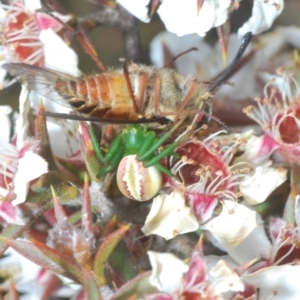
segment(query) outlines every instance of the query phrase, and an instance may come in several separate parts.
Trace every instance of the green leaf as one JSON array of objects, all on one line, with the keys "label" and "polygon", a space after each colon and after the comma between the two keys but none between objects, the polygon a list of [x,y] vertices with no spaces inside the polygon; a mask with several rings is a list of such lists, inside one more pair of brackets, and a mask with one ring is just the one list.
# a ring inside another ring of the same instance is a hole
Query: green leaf
[{"label": "green leaf", "polygon": [[134,268],[127,248],[124,242],[120,241],[112,253],[109,259],[109,261],[113,269],[118,275],[119,279],[123,282],[127,282],[133,278],[137,275]]},{"label": "green leaf", "polygon": [[101,300],[102,298],[100,296],[99,290],[96,282],[93,276],[90,272],[86,272],[84,281],[85,299],[88,300]]},{"label": "green leaf", "polygon": [[106,284],[105,271],[105,265],[109,257],[124,234],[128,229],[129,229],[130,225],[123,225],[117,230],[111,234],[107,236],[105,240],[101,245],[96,255],[94,263],[94,269],[96,280],[98,284],[100,287]]}]

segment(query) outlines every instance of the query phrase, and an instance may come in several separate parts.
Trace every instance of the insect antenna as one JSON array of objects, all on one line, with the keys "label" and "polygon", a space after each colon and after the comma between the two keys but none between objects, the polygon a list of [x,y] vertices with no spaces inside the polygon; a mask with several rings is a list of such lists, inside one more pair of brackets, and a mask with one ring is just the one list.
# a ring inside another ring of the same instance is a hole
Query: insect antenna
[{"label": "insect antenna", "polygon": [[86,53],[90,55],[91,57],[95,62],[101,71],[106,72],[107,70],[106,66],[102,63],[98,56],[96,51],[89,40],[87,36],[83,27],[79,23],[77,31],[69,25],[60,20],[59,18],[54,15],[50,12],[45,10],[46,9],[40,9],[39,11],[47,14],[53,18],[63,26],[66,30],[70,32],[75,36],[82,46]]},{"label": "insect antenna", "polygon": [[[209,93],[213,93],[218,87],[226,81],[235,67],[236,67],[238,63],[240,64],[239,69],[245,61],[251,57],[254,53],[253,51],[249,53],[243,61],[239,60],[245,51],[251,40],[252,36],[252,32],[247,32],[244,36],[241,44],[236,55],[233,60],[229,66],[226,70],[222,72],[220,76],[218,76],[214,83],[209,87],[208,91]],[[229,130],[227,125],[218,118],[212,115],[212,107],[211,105],[207,105],[207,107],[208,111],[202,111],[202,114],[206,117],[201,120],[201,123],[208,123],[210,119],[212,119],[220,125],[229,134]],[[198,115],[194,117],[193,123],[197,122]]]},{"label": "insect antenna", "polygon": [[252,32],[249,32],[244,35],[241,46],[240,46],[238,51],[235,57],[229,66],[217,79],[213,84],[209,87],[208,92],[212,92],[218,88],[229,76],[229,75],[245,51],[251,40],[252,36]]}]

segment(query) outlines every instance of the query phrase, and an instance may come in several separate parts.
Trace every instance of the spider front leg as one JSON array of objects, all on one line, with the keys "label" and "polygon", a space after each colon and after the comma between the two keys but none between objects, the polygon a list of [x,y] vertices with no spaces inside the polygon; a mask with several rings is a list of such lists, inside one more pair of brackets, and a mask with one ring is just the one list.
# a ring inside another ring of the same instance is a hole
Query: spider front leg
[{"label": "spider front leg", "polygon": [[92,127],[89,127],[89,131],[93,146],[94,149],[96,154],[97,159],[102,163],[103,163],[103,168],[102,166],[95,177],[100,178],[108,173],[112,171],[117,167],[121,160],[124,155],[124,149],[123,140],[121,135],[118,135],[113,141],[104,156],[103,154],[96,136],[94,131]]},{"label": "spider front leg", "polygon": [[184,118],[176,124],[172,129],[160,137],[159,139],[155,139],[155,136],[146,140],[143,145],[140,149],[137,155],[137,160],[143,162],[144,167],[148,168],[149,167],[154,166],[164,173],[169,176],[174,176],[171,171],[166,168],[160,164],[160,160],[161,160],[167,156],[172,156],[176,158],[180,157],[174,151],[179,145],[180,141],[174,142],[170,145],[157,154],[156,153],[166,140],[172,136],[172,135],[178,128],[181,124],[183,122]]}]

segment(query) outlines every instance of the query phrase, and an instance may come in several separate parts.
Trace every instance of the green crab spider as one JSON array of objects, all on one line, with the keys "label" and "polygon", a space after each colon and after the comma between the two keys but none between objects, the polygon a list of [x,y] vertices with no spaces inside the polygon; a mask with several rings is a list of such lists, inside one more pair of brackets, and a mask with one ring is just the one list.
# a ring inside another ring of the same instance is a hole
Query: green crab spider
[{"label": "green crab spider", "polygon": [[159,192],[162,184],[162,172],[169,176],[175,176],[170,171],[159,162],[164,158],[168,156],[180,157],[173,151],[179,146],[179,141],[176,141],[166,147],[161,151],[160,148],[179,126],[183,122],[179,121],[173,128],[158,138],[155,132],[147,129],[145,125],[130,125],[123,130],[112,142],[106,153],[102,151],[91,127],[90,134],[97,158],[103,165],[97,174],[97,178],[100,178],[106,174],[117,169],[117,183],[121,192],[127,197],[135,200],[144,201],[151,199]]}]

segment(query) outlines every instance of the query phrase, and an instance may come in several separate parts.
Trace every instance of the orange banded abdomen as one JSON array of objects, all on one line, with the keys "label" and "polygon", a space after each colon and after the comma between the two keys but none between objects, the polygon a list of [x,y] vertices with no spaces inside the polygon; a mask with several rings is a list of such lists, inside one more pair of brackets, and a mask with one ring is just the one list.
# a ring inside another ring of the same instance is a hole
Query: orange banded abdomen
[{"label": "orange banded abdomen", "polygon": [[57,92],[72,106],[79,112],[90,116],[108,119],[120,119],[137,120],[138,116],[133,109],[129,91],[128,90],[124,74],[117,71],[112,71],[101,74],[97,74],[71,81],[57,80],[54,87]]}]

